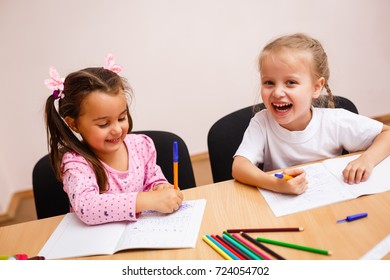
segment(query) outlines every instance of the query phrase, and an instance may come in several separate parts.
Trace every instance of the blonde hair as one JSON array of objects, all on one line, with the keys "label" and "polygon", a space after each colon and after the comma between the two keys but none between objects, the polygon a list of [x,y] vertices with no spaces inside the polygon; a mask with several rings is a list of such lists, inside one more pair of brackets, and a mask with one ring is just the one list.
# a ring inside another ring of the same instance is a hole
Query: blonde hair
[{"label": "blonde hair", "polygon": [[327,106],[334,109],[334,101],[333,94],[329,86],[329,79],[330,73],[328,63],[327,55],[319,41],[305,34],[301,33],[295,33],[297,34],[288,35],[280,37],[272,41],[265,46],[260,55],[258,60],[259,66],[259,70],[261,71],[264,58],[273,53],[283,48],[287,48],[292,50],[303,51],[308,52],[312,58],[311,62],[313,74],[316,79],[323,77],[325,81],[324,82],[324,86],[329,96],[319,96],[321,97],[313,101],[313,105],[324,107],[327,98]]}]

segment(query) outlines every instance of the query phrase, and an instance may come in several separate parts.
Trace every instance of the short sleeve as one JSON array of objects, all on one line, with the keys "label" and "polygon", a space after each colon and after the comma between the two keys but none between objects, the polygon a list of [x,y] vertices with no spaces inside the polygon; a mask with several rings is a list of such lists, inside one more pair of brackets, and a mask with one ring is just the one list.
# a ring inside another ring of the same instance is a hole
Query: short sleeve
[{"label": "short sleeve", "polygon": [[381,132],[383,128],[383,123],[380,122],[362,115],[359,115],[343,109],[338,110],[338,117],[337,122],[339,126],[339,137],[341,145],[349,152],[355,152],[365,150],[369,148],[374,140]]},{"label": "short sleeve", "polygon": [[241,156],[246,158],[254,164],[257,165],[264,162],[264,158],[266,138],[266,114],[264,110],[257,113],[251,120],[245,132],[241,143],[239,147],[234,156]]}]

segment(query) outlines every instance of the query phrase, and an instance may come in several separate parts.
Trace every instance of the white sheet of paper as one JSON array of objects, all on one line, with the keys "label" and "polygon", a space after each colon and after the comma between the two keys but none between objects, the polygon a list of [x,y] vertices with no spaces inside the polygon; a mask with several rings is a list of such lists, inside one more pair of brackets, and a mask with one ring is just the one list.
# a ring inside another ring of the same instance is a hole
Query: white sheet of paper
[{"label": "white sheet of paper", "polygon": [[355,155],[353,156],[345,157],[326,160],[322,163],[316,163],[307,165],[303,167],[307,174],[307,179],[309,183],[308,189],[302,194],[298,195],[289,195],[277,193],[262,189],[259,190],[271,208],[273,212],[277,217],[323,206],[338,202],[356,198],[362,195],[382,192],[390,190],[390,181],[384,179],[390,168],[390,156],[384,160],[375,167],[368,181],[359,184],[349,185],[343,182],[343,177],[342,173],[348,162],[358,157]]},{"label": "white sheet of paper", "polygon": [[381,241],[376,245],[373,248],[360,258],[360,260],[380,260],[390,252],[390,233],[388,236]]}]

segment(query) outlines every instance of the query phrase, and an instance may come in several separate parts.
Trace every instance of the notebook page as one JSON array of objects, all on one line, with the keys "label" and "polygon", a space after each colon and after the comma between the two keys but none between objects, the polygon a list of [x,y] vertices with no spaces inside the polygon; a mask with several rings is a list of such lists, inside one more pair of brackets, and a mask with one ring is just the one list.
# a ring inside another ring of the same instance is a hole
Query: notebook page
[{"label": "notebook page", "polygon": [[124,222],[112,223],[90,226],[85,224],[79,219],[75,213],[67,213],[63,219],[44,246],[38,254],[48,259],[52,259],[78,257],[93,255],[112,254],[121,235],[126,225]]},{"label": "notebook page", "polygon": [[144,211],[136,223],[128,224],[123,234],[121,239],[118,243],[117,251],[132,248],[186,248],[195,247],[197,238],[201,223],[206,202],[205,198],[200,200],[184,201],[178,210],[170,214],[164,214],[153,211]]},{"label": "notebook page", "polygon": [[378,193],[390,190],[390,180],[386,179],[390,170],[390,157],[388,157],[381,162],[375,166],[369,178],[366,182],[361,182],[358,184],[354,184],[350,185],[343,182],[343,177],[342,172],[350,161],[355,159],[360,156],[358,155],[344,157],[331,159],[323,161],[324,166],[341,181],[348,190],[356,197],[363,195],[370,194]]}]

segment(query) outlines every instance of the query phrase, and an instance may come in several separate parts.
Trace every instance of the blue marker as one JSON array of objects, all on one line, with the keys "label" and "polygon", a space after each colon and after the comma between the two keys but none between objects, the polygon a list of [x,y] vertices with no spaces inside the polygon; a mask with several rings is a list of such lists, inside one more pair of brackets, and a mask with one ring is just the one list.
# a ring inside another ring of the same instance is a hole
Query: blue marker
[{"label": "blue marker", "polygon": [[275,173],[277,174],[274,174],[274,176],[280,179],[286,180],[287,181],[291,179],[293,179],[293,177],[289,175],[279,173]]},{"label": "blue marker", "polygon": [[355,220],[367,217],[369,215],[366,213],[359,213],[357,214],[351,215],[346,217],[345,219],[339,220],[338,219],[337,223],[347,222],[350,222]]},{"label": "blue marker", "polygon": [[174,184],[174,188],[178,190],[179,189],[178,182],[178,162],[179,158],[178,145],[177,141],[174,141],[173,144],[173,166]]}]

